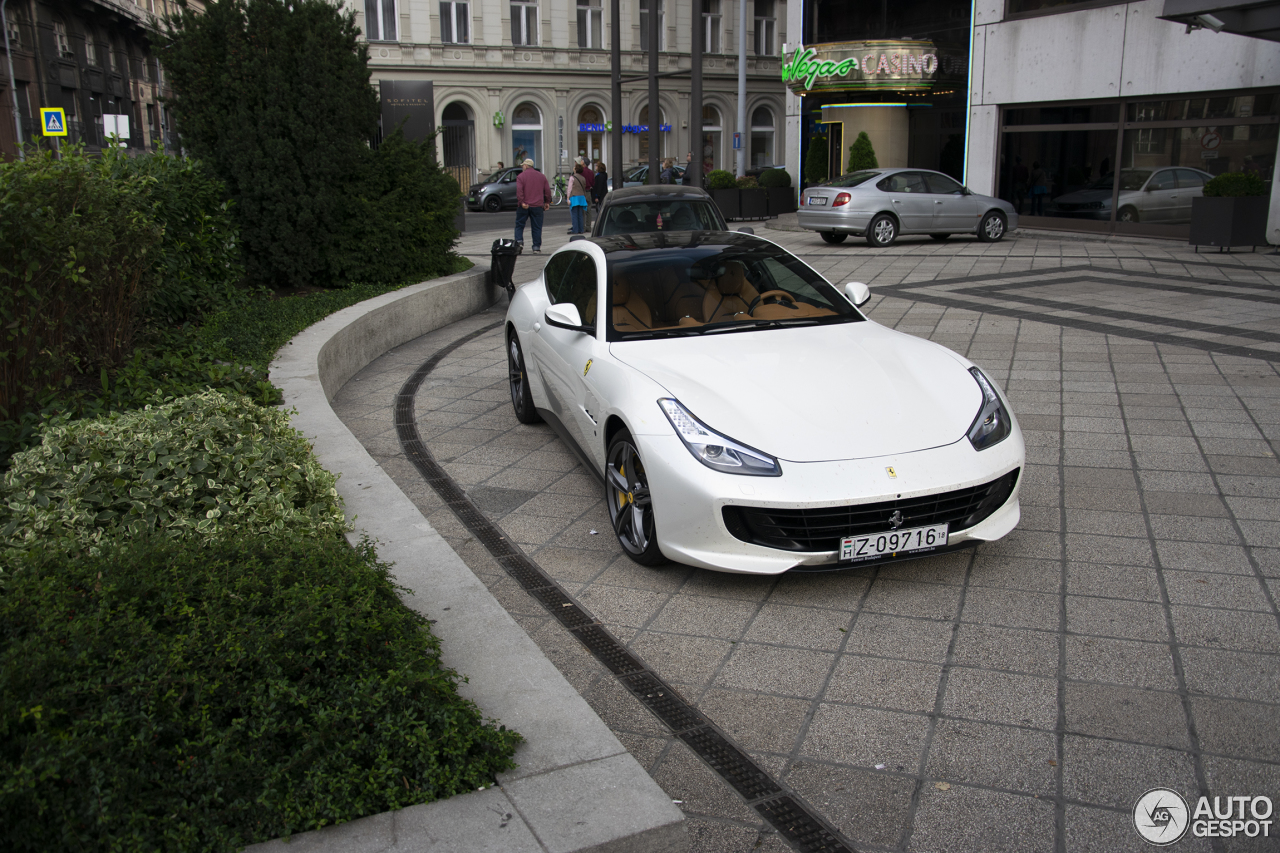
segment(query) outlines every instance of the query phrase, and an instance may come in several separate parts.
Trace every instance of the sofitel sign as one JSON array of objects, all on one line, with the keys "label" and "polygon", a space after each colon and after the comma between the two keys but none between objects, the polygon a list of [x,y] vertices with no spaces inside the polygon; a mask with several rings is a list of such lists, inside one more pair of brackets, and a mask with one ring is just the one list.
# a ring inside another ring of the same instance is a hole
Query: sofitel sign
[{"label": "sofitel sign", "polygon": [[905,40],[901,41],[878,40],[822,44],[818,48],[798,46],[788,62],[785,58],[781,71],[783,81],[797,94],[820,90],[879,89],[927,89],[942,78],[965,73],[967,64],[962,56],[944,55],[932,41]]}]

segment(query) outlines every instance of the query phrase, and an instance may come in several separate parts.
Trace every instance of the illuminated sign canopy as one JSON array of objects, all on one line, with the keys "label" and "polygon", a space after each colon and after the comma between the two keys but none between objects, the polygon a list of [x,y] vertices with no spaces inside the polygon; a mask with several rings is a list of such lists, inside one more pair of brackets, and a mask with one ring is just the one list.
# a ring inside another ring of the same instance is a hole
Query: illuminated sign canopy
[{"label": "illuminated sign canopy", "polygon": [[823,90],[888,89],[901,90],[928,89],[941,80],[958,76],[962,79],[967,75],[967,58],[962,54],[942,50],[932,41],[910,40],[877,40],[857,42],[830,43],[812,47],[798,46],[789,60],[785,56],[781,71],[782,80],[798,95]]},{"label": "illuminated sign canopy", "polygon": [[[623,125],[621,129],[622,133],[643,133],[649,131],[649,125]],[[672,129],[670,124],[660,124],[658,128],[660,132],[668,132]]]}]

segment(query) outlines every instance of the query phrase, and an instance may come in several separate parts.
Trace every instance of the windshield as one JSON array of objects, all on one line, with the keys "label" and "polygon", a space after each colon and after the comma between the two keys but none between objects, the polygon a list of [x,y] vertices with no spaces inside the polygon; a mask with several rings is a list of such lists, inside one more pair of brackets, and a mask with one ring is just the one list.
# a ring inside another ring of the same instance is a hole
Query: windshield
[{"label": "windshield", "polygon": [[[1122,190],[1135,191],[1141,189],[1152,173],[1152,170],[1136,169],[1130,169],[1120,172]],[[1097,190],[1113,190],[1114,174],[1108,174],[1087,187],[1088,189]]]},{"label": "windshield", "polygon": [[726,226],[711,203],[705,200],[687,199],[650,199],[608,205],[595,232],[599,236],[668,231],[726,230]]},{"label": "windshield", "polygon": [[860,171],[846,174],[820,185],[834,187],[854,187],[879,176],[882,173],[878,171]]},{"label": "windshield", "polygon": [[769,243],[742,235],[726,232],[695,236],[686,246],[646,249],[632,243],[631,251],[614,251],[606,255],[612,319],[607,339],[617,341],[759,330],[789,326],[855,322],[865,319],[829,283],[797,258]]}]

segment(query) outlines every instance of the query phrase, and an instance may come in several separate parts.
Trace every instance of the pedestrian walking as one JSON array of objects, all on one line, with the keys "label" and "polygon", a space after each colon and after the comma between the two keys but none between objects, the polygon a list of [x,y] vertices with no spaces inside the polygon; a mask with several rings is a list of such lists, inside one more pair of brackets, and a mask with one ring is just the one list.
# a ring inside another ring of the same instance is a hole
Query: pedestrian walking
[{"label": "pedestrian walking", "polygon": [[585,165],[580,161],[574,165],[574,173],[570,176],[569,187],[569,198],[571,217],[571,234],[582,234],[585,230],[585,222],[588,205],[588,188],[585,176]]},{"label": "pedestrian walking", "polygon": [[673,176],[674,158],[666,158],[662,163],[662,169],[659,175],[659,184],[670,184],[674,183]]},{"label": "pedestrian walking", "polygon": [[594,201],[597,214],[598,215],[601,204],[608,191],[608,177],[605,165],[602,161],[597,161],[594,172],[594,179],[592,187],[592,197]]},{"label": "pedestrian walking", "polygon": [[686,167],[682,177],[681,182],[684,185],[689,186],[693,185],[693,180],[692,176],[693,172],[692,159],[692,154],[690,152],[686,154]]},{"label": "pedestrian walking", "polygon": [[518,245],[523,246],[523,237],[526,220],[530,223],[532,231],[532,252],[536,254],[541,253],[541,248],[544,213],[551,206],[552,196],[551,187],[545,176],[534,168],[534,161],[526,158],[521,164],[522,170],[517,179],[517,210],[514,239]]},{"label": "pedestrian walking", "polygon": [[[589,202],[592,197],[591,194],[593,190],[595,176],[589,164],[582,156],[575,157],[575,172],[577,171],[576,167],[580,165],[585,179],[587,193],[586,197]],[[585,228],[580,231],[575,231],[571,224],[568,233],[572,234],[577,233],[585,233]],[[585,219],[589,214],[589,209],[583,213]],[[572,215],[572,193],[571,195],[571,217]]]}]

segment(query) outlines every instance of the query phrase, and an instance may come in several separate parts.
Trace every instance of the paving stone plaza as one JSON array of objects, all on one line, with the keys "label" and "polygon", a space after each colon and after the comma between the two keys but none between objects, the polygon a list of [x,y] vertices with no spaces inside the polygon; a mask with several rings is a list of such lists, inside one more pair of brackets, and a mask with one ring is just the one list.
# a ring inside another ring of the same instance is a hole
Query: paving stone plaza
[{"label": "paving stone plaza", "polygon": [[[395,397],[412,373],[465,335],[480,334],[447,353],[428,373],[414,399],[417,429],[428,450],[492,522],[630,650],[861,851],[1115,851],[1148,849],[1132,825],[1133,803],[1148,789],[1167,786],[1186,797],[1280,795],[1280,361],[1280,257],[1265,253],[1196,254],[1185,244],[1162,241],[1109,242],[1019,233],[999,244],[907,239],[884,251],[854,241],[829,247],[813,232],[758,229],[838,284],[857,279],[872,286],[869,316],[879,323],[944,344],[980,364],[1006,388],[1027,441],[1020,526],[1004,540],[954,554],[862,570],[760,578],[669,566],[652,570],[629,561],[612,535],[600,483],[546,425],[522,426],[512,414],[501,325],[505,304],[397,348],[363,370],[338,393],[333,406],[355,435],[685,813],[693,851],[779,851],[792,849],[724,781],[640,704],[590,652],[504,571],[404,456],[394,421]],[[1277,850],[1278,825],[1268,840],[1184,838],[1175,850]],[[833,394],[858,383],[835,362],[796,366],[830,373]],[[482,265],[495,232],[465,237],[461,248]],[[516,280],[534,278],[546,256],[520,258]]]}]

